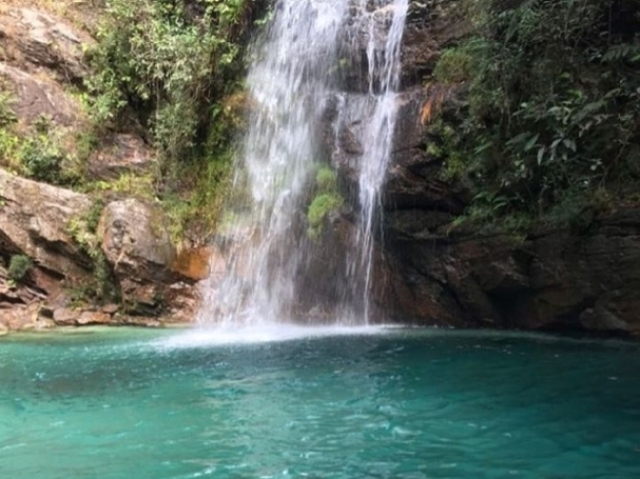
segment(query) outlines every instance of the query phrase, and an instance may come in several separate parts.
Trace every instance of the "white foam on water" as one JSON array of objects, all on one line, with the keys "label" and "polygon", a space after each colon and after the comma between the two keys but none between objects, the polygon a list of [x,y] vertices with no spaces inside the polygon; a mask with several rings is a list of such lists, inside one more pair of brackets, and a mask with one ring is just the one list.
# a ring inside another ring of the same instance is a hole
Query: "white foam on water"
[{"label": "white foam on water", "polygon": [[218,327],[196,328],[154,341],[152,345],[157,348],[164,349],[199,348],[224,345],[235,345],[271,343],[305,339],[323,338],[338,336],[358,336],[387,334],[391,329],[398,329],[398,326],[390,325],[361,326],[321,325],[307,326],[284,323],[265,323],[267,324],[236,326],[223,324]]}]

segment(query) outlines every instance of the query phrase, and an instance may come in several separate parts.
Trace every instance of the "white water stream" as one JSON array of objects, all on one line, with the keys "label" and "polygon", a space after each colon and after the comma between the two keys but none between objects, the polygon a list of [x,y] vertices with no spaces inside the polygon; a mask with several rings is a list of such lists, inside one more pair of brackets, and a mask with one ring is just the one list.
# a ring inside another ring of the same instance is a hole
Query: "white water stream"
[{"label": "white water stream", "polygon": [[[359,116],[363,125],[357,133],[363,152],[359,167],[359,205],[352,205],[357,217],[354,236],[342,265],[334,266],[330,273],[342,290],[339,297],[328,297],[323,300],[333,306],[333,324],[366,325],[370,318],[370,293],[373,282],[373,252],[380,209],[380,196],[392,144],[396,112],[395,96],[398,87],[400,48],[409,0],[277,0],[274,9],[274,17],[264,37],[253,53],[253,62],[247,82],[252,105],[252,113],[239,157],[236,178],[236,189],[246,188],[248,193],[242,209],[236,203],[226,229],[228,266],[222,278],[212,277],[204,289],[204,303],[199,316],[199,322],[209,325],[263,327],[274,323],[309,322],[315,319],[302,317],[310,311],[301,306],[300,278],[312,273],[308,267],[319,247],[306,237],[306,211],[310,202],[316,173],[324,158],[323,114],[338,97],[340,108],[334,128],[348,116]],[[344,57],[358,58],[363,55],[367,58],[361,74],[369,80],[366,94],[353,95],[342,85]],[[310,310],[326,309],[320,304]]]}]

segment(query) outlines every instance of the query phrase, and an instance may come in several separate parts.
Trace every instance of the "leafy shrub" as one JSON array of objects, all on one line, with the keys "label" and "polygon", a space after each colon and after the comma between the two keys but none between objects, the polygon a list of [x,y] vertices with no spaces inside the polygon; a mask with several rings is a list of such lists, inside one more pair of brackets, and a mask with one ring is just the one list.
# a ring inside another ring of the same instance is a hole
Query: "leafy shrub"
[{"label": "leafy shrub", "polygon": [[25,168],[27,176],[37,180],[55,184],[61,182],[62,178],[61,166],[64,159],[64,154],[44,136],[38,136],[35,138],[28,139],[23,145],[20,152],[21,165]]},{"label": "leafy shrub", "polygon": [[436,80],[442,83],[458,83],[468,80],[472,73],[475,52],[471,48],[473,44],[469,43],[461,47],[448,49],[444,51],[437,64],[434,73]]},{"label": "leafy shrub", "polygon": [[96,124],[103,127],[141,127],[150,134],[146,137],[158,150],[158,164],[152,183],[152,197],[164,200],[173,220],[173,231],[181,235],[186,228],[212,229],[222,196],[228,192],[233,141],[239,129],[244,127],[245,109],[249,103],[242,89],[246,66],[242,59],[251,34],[250,27],[265,13],[269,2],[265,0],[107,0],[107,18],[99,29],[97,46],[86,53],[94,73],[87,83],[89,94],[85,95]]},{"label": "leafy shrub", "polygon": [[98,46],[88,52],[88,58],[96,73],[89,82],[88,87],[95,95],[95,99],[89,98],[98,121],[122,122],[132,114],[145,125],[151,127],[156,144],[168,159],[181,159],[193,149],[196,141],[204,139],[222,99],[236,88],[240,75],[244,73],[244,65],[239,59],[246,41],[243,37],[249,24],[263,11],[266,3],[247,0],[194,0],[190,2],[176,2],[172,0],[111,0],[107,3],[108,19],[98,31]]},{"label": "leafy shrub", "polygon": [[468,90],[467,103],[457,110],[442,113],[440,125],[434,122],[431,128],[433,147],[447,166],[446,179],[465,177],[471,181],[476,194],[474,203],[500,217],[519,211],[535,216],[545,215],[570,195],[586,197],[599,188],[605,187],[619,197],[636,190],[638,174],[633,172],[634,145],[640,141],[640,48],[640,21],[635,0],[585,0],[579,1],[527,0],[516,2],[496,0],[470,1],[478,23],[470,38],[443,54],[435,70],[436,79],[445,82],[465,82]]},{"label": "leafy shrub", "polygon": [[25,255],[15,255],[10,258],[10,262],[8,270],[8,275],[10,279],[16,282],[22,281],[26,276],[31,268],[33,264],[31,258]]}]

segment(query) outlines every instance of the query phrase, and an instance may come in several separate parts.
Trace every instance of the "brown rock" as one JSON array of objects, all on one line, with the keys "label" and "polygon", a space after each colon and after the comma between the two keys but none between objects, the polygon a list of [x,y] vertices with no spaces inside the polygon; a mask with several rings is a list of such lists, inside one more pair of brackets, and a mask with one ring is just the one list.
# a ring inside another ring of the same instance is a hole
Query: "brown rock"
[{"label": "brown rock", "polygon": [[119,311],[119,305],[115,304],[110,304],[103,306],[101,309],[101,311],[107,314],[112,315]]},{"label": "brown rock", "polygon": [[104,312],[85,311],[78,317],[76,321],[77,325],[100,325],[109,324],[111,321],[111,315]]},{"label": "brown rock", "polygon": [[155,318],[148,317],[132,316],[122,316],[118,318],[119,324],[131,326],[134,326],[150,328],[158,328],[163,326],[162,322]]},{"label": "brown rock", "polygon": [[92,177],[105,180],[115,179],[124,173],[134,174],[149,168],[154,160],[152,152],[140,137],[130,134],[114,134],[103,141],[98,150],[90,156],[88,164],[88,169]]},{"label": "brown rock", "polygon": [[89,268],[91,261],[69,234],[68,230],[73,219],[87,214],[93,203],[88,196],[50,185],[36,182],[14,176],[0,168],[0,199],[2,206],[0,210],[0,249],[11,254],[23,253],[33,258],[34,262],[61,277],[74,280],[90,277]]},{"label": "brown rock", "polygon": [[51,70],[55,75],[57,80],[63,82],[79,82],[84,76],[87,70],[83,62],[83,49],[82,44],[93,43],[89,36],[71,28],[62,20],[48,13],[28,8],[9,9],[8,14],[0,15],[0,36],[3,40],[3,52],[1,60],[14,64],[19,68],[26,71],[35,71],[45,68]]},{"label": "brown rock", "polygon": [[54,321],[57,325],[64,326],[76,325],[79,318],[82,312],[77,310],[66,308],[59,308],[54,311],[53,318]]},{"label": "brown rock", "polygon": [[211,260],[214,253],[219,257],[220,253],[215,247],[202,247],[204,248],[186,249],[180,249],[177,254],[171,266],[173,271],[185,277],[195,281],[199,281],[208,278],[211,272]]},{"label": "brown rock", "polygon": [[170,266],[174,262],[175,250],[172,244],[161,213],[152,206],[135,199],[129,199],[110,203],[103,212],[98,227],[98,236],[102,238],[102,249],[107,259],[114,269],[116,276],[120,280],[132,277],[143,281],[160,282],[171,278]]},{"label": "brown rock", "polygon": [[60,125],[69,126],[77,121],[79,108],[73,99],[66,94],[56,83],[39,79],[32,75],[16,68],[0,62],[0,77],[9,81],[14,94],[14,100],[11,105],[18,118],[27,123],[31,123],[44,116]]},{"label": "brown rock", "polygon": [[189,323],[194,321],[200,302],[200,297],[197,290],[192,286],[183,282],[172,284],[165,292],[165,298],[167,305],[164,322],[171,323]]},{"label": "brown rock", "polygon": [[28,306],[14,305],[7,309],[0,309],[0,317],[5,327],[9,330],[18,331],[23,330],[23,331],[36,329],[37,327],[40,304],[32,304]]}]

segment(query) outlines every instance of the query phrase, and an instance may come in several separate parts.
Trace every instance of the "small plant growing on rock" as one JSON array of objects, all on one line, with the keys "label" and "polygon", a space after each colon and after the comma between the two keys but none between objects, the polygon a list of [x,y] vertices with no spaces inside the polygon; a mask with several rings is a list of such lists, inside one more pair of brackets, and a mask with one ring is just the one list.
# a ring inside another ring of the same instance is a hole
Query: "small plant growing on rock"
[{"label": "small plant growing on rock", "polygon": [[331,213],[336,211],[344,204],[344,200],[337,188],[337,173],[327,166],[321,166],[316,175],[316,195],[309,206],[307,214],[308,227],[307,234],[309,238],[315,241],[321,237],[324,220]]},{"label": "small plant growing on rock", "polygon": [[307,216],[309,225],[307,235],[313,240],[317,240],[322,233],[323,223],[328,214],[337,210],[341,207],[344,201],[342,197],[336,192],[319,194],[313,201],[309,207]]},{"label": "small plant growing on rock", "polygon": [[108,262],[100,246],[100,240],[97,230],[99,222],[105,203],[101,200],[96,200],[85,215],[73,218],[67,227],[67,231],[78,245],[85,251],[91,260],[93,273],[93,282],[76,291],[76,300],[92,298],[101,302],[109,302],[116,301],[119,295],[118,288],[114,282]]},{"label": "small plant growing on rock", "polygon": [[316,185],[320,191],[334,191],[337,187],[337,175],[335,171],[328,167],[324,166],[318,170],[316,177]]},{"label": "small plant growing on rock", "polygon": [[16,283],[22,281],[26,276],[31,268],[33,264],[31,258],[25,255],[15,255],[11,257],[9,266],[8,271],[8,275],[11,280]]},{"label": "small plant growing on rock", "polygon": [[27,175],[33,179],[55,184],[60,183],[61,179],[61,165],[65,155],[55,146],[51,144],[47,137],[43,135],[38,135],[37,137],[27,141],[21,151],[22,164],[26,170]]},{"label": "small plant growing on rock", "polygon": [[11,102],[12,98],[10,94],[4,92],[0,94],[0,127],[5,127],[17,121],[16,115],[11,106]]}]

